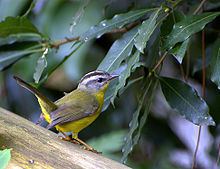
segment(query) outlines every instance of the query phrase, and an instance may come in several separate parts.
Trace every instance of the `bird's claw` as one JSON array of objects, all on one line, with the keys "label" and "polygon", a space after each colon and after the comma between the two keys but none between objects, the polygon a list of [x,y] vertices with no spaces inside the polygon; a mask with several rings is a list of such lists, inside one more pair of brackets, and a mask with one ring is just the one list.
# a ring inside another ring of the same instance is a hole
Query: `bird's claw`
[{"label": "bird's claw", "polygon": [[79,142],[75,140],[68,136],[64,137],[61,136],[57,136],[62,140],[67,141],[72,143],[75,144],[81,144]]},{"label": "bird's claw", "polygon": [[82,149],[90,151],[97,154],[102,154],[102,152],[98,152],[98,151],[92,148],[89,148],[85,146],[81,146]]}]

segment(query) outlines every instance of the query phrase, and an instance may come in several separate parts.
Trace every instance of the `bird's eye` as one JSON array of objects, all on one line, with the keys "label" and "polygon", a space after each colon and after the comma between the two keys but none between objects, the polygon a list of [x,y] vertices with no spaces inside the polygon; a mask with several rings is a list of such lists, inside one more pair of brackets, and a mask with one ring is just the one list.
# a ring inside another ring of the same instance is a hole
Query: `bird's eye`
[{"label": "bird's eye", "polygon": [[98,81],[100,83],[104,81],[104,79],[102,78],[98,78],[97,82]]}]

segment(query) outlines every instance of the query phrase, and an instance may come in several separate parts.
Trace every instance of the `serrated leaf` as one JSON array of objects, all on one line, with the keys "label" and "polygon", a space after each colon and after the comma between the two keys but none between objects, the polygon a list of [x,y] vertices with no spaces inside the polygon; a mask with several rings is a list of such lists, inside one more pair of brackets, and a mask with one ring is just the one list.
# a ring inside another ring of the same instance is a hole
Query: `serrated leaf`
[{"label": "serrated leaf", "polygon": [[179,22],[174,25],[173,29],[169,35],[168,35],[164,45],[164,49],[168,50],[172,48],[173,48],[176,43],[184,41],[190,37],[193,34],[203,29],[206,24],[210,22],[217,17],[220,13],[220,12],[209,12],[198,15],[191,15],[186,17],[186,18]]},{"label": "serrated leaf", "polygon": [[181,43],[182,44],[178,44],[171,50],[171,54],[177,59],[177,61],[181,64],[186,52],[190,39],[189,37],[188,39]]},{"label": "serrated leaf", "polygon": [[25,17],[7,17],[4,21],[0,22],[0,37],[4,38],[10,35],[17,34],[29,34],[31,33],[36,35],[36,34],[40,36],[41,35],[38,31],[36,27]]},{"label": "serrated leaf", "polygon": [[141,95],[138,102],[138,106],[136,110],[133,114],[132,119],[129,124],[129,130],[125,138],[125,143],[122,149],[123,156],[122,157],[121,162],[124,163],[125,163],[130,152],[132,151],[133,147],[133,135],[136,130],[137,129],[139,124],[138,120],[141,109],[144,103],[144,99],[146,96],[152,82],[148,82],[150,83],[145,87],[147,88],[144,88],[144,92]]},{"label": "serrated leaf", "polygon": [[44,70],[47,66],[47,61],[45,55],[43,55],[40,57],[39,58],[37,62],[37,64],[35,68],[35,72],[33,76],[33,77],[35,81],[35,83],[38,83],[41,77]]},{"label": "serrated leaf", "polygon": [[[158,86],[156,85],[157,79],[153,78],[147,78],[144,80],[142,92],[138,102],[138,105],[136,110],[133,114],[131,122],[129,124],[129,131],[126,136],[125,139],[125,143],[122,149],[123,157],[122,155],[121,162],[124,163],[125,163],[129,154],[133,149],[133,148],[137,143],[139,139],[141,131],[146,121],[147,117],[149,113],[150,108],[154,94],[155,88]],[[141,118],[141,119],[139,122],[140,116],[140,112],[143,107],[145,108],[145,112]]]},{"label": "serrated leaf", "polygon": [[111,73],[113,72],[120,67],[122,61],[126,59],[130,54],[134,44],[134,39],[137,35],[137,28],[135,28],[130,31],[124,34],[123,37],[115,41],[109,50],[107,54],[100,64],[97,69],[99,70],[103,70],[108,72]]},{"label": "serrated leaf", "polygon": [[29,55],[33,53],[42,52],[42,48],[39,47],[39,45],[36,45],[29,48],[20,50],[7,51],[4,51],[0,52],[0,71],[11,65],[23,57],[27,55]]},{"label": "serrated leaf", "polygon": [[3,149],[5,150],[0,150],[0,167],[1,169],[5,169],[7,166],[11,158],[11,149]]},{"label": "serrated leaf", "polygon": [[135,39],[134,42],[135,40],[135,45],[138,50],[142,53],[144,53],[143,51],[146,46],[146,44],[152,34],[156,28],[157,27],[156,23],[159,13],[160,12],[162,8],[159,8],[159,9],[155,11],[155,12],[150,15],[149,19],[145,20],[139,28],[138,31],[139,34],[138,35]]},{"label": "serrated leaf", "polygon": [[125,70],[120,74],[119,78],[119,82],[115,88],[115,90],[113,92],[113,96],[111,98],[111,102],[113,102],[115,98],[116,97],[119,90],[125,86],[127,78],[129,78],[130,75],[133,70],[132,69],[135,64],[138,63],[140,54],[141,53],[137,50],[133,55],[129,57],[127,62]]},{"label": "serrated leaf", "polygon": [[157,88],[158,84],[158,79],[153,79],[152,86],[152,88],[148,94],[148,96],[149,96],[147,101],[146,104],[144,112],[140,119],[138,130],[136,134],[133,139],[133,145],[136,145],[138,142],[139,141],[142,129],[143,128],[145,124],[147,119],[150,112],[151,105],[154,97],[154,93],[156,88]]},{"label": "serrated leaf", "polygon": [[210,66],[211,70],[211,81],[215,83],[218,87],[219,90],[220,88],[220,39],[217,39],[212,49],[213,53],[212,52],[212,57]]},{"label": "serrated leaf", "polygon": [[[98,67],[97,70],[103,70],[107,72],[112,73],[119,68],[122,62],[123,61],[129,56],[132,50],[134,43],[134,39],[137,35],[138,33],[137,28],[135,28],[131,30],[123,35],[120,39],[115,41],[109,50],[107,54]],[[110,84],[105,95],[105,100],[103,108],[103,110],[107,108],[110,103],[110,101],[114,94],[118,81],[117,79],[110,83]]]},{"label": "serrated leaf", "polygon": [[146,13],[157,9],[158,8],[153,8],[149,9],[143,9],[127,12],[129,13],[115,15],[112,19],[108,20],[101,21],[99,25],[91,27],[90,29],[83,34],[81,35],[80,40],[87,41],[93,38],[98,38],[104,34],[105,33],[117,28],[120,28],[126,24],[130,23],[138,19],[146,14]]},{"label": "serrated leaf", "polygon": [[74,31],[77,26],[80,22],[85,12],[85,9],[89,2],[89,0],[82,0],[82,3],[80,7],[75,14],[73,18],[72,24],[71,24],[70,28],[70,32],[73,33],[74,33]]},{"label": "serrated leaf", "polygon": [[212,118],[209,114],[209,110],[208,106],[204,100],[199,96],[195,89],[192,88],[192,87],[185,83],[179,80],[166,77],[159,77],[160,82],[163,93],[169,105],[175,110],[188,120],[197,125],[215,125],[215,123]]}]

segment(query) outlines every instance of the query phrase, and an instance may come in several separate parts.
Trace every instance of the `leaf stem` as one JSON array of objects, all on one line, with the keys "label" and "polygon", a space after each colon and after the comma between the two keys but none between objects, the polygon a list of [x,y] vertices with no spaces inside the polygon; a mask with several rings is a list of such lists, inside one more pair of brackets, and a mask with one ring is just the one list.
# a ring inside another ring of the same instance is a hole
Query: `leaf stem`
[{"label": "leaf stem", "polygon": [[22,17],[26,17],[31,11],[35,6],[35,0],[33,0],[30,5],[28,9],[25,13],[25,14],[22,15]]},{"label": "leaf stem", "polygon": [[202,0],[198,7],[196,9],[193,13],[194,15],[198,13],[199,11],[203,6],[206,1],[207,0]]},{"label": "leaf stem", "polygon": [[168,51],[166,51],[157,63],[152,70],[152,72],[156,72],[155,71],[160,65],[163,61],[167,55]]},{"label": "leaf stem", "polygon": [[199,126],[197,139],[196,146],[193,156],[193,158],[192,169],[196,169],[196,158],[199,146],[201,135],[201,126]]},{"label": "leaf stem", "polygon": [[76,52],[81,46],[83,43],[80,43],[74,50],[64,57],[62,61],[58,64],[50,71],[48,73],[48,77],[60,66],[71,56],[72,56],[72,54]]}]

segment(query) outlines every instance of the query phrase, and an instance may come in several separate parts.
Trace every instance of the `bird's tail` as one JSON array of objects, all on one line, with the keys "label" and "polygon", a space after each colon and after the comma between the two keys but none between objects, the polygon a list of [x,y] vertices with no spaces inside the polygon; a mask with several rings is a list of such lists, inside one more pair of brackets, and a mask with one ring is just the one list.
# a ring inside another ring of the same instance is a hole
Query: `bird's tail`
[{"label": "bird's tail", "polygon": [[20,78],[16,76],[14,76],[14,78],[19,85],[25,88],[35,95],[37,97],[42,110],[44,109],[49,113],[57,108],[57,106],[50,100],[45,96],[36,88],[32,86]]}]

